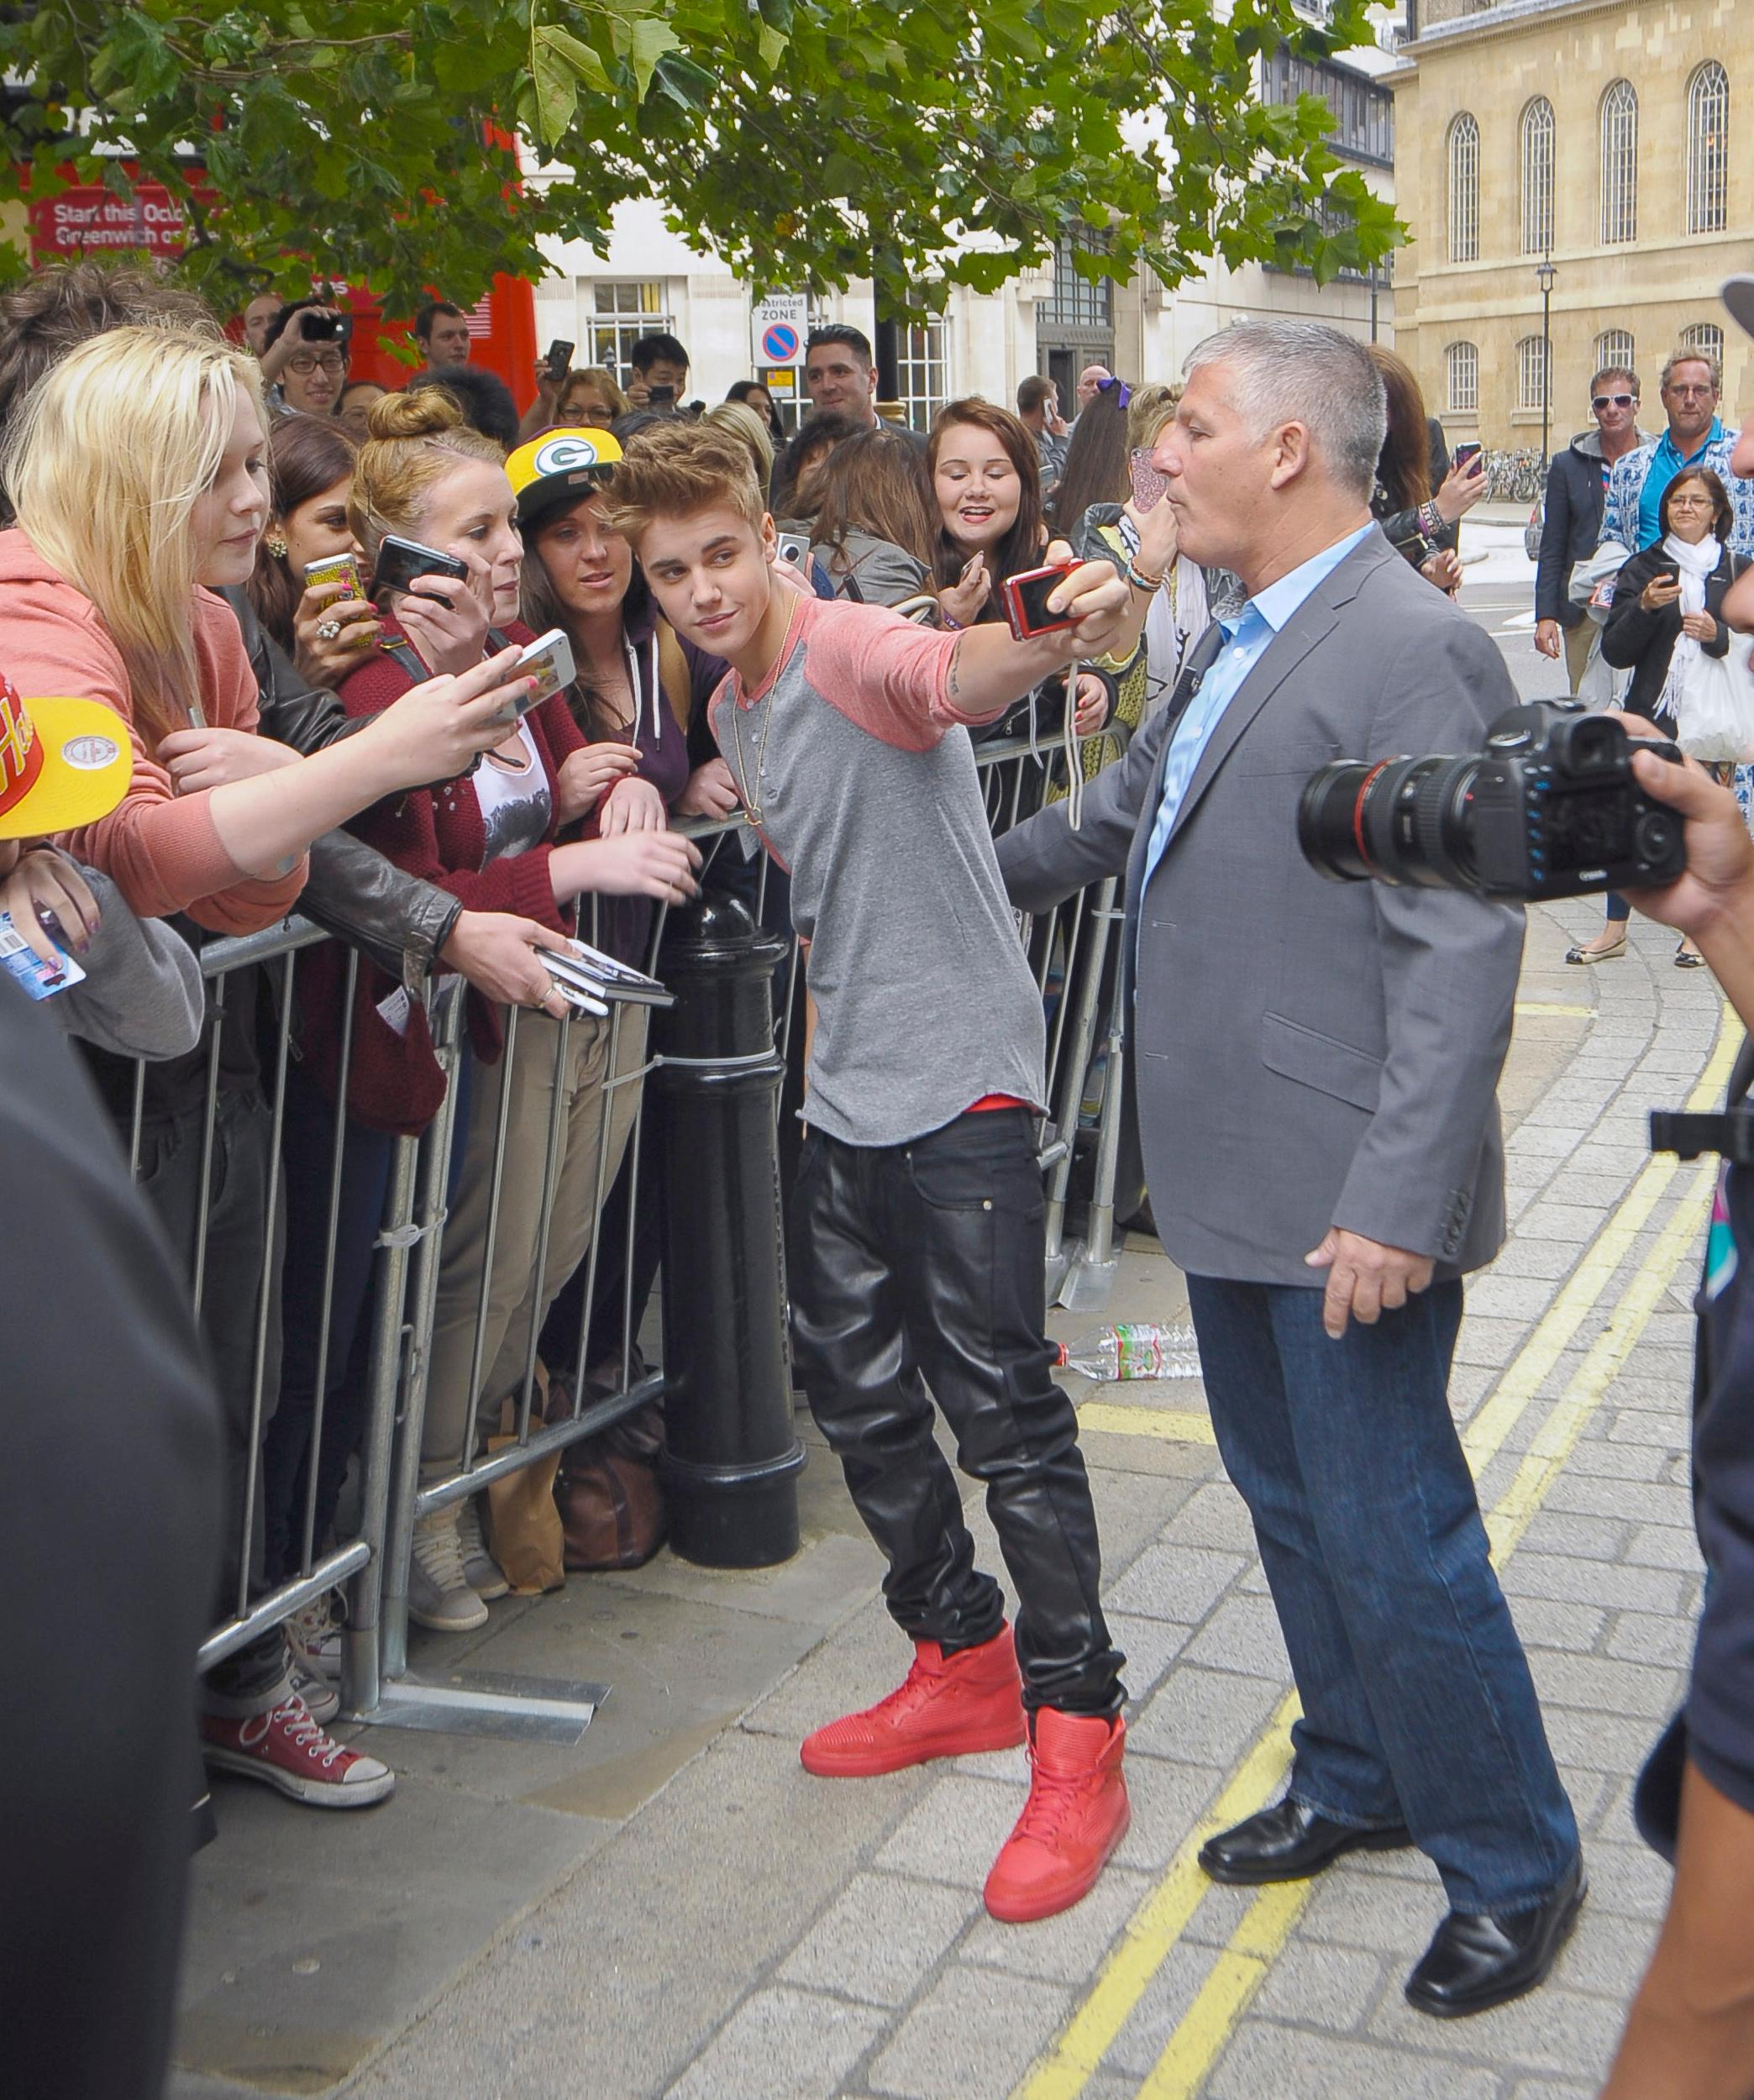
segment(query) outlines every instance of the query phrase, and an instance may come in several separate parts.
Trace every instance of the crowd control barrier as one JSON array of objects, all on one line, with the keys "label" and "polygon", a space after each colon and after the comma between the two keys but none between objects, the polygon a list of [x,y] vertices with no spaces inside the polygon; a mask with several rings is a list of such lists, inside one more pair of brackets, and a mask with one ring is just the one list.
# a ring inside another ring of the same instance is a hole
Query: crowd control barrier
[{"label": "crowd control barrier", "polygon": [[[507,1012],[499,1064],[467,1059],[465,1000],[454,977],[428,988],[433,1042],[447,1082],[440,1111],[419,1138],[362,1135],[336,1107],[289,1121],[289,1089],[300,1089],[297,976],[324,933],[302,920],[202,951],[210,993],[201,1110],[188,1133],[197,1205],[188,1283],[203,1325],[228,1331],[222,1380],[241,1452],[228,1523],[227,1590],[198,1659],[204,1672],[342,1591],[341,1695],[348,1716],[428,1726],[501,1725],[521,1704],[515,1689],[407,1698],[408,1569],[421,1518],[559,1454],[665,1397],[670,1416],[666,1476],[678,1550],[709,1565],[765,1565],[796,1550],[796,1441],[785,1331],[780,1159],[802,1048],[802,979],[784,890],[739,817],[685,825],[709,858],[703,905],[654,918],[649,966],[679,998],[670,1014],[615,1005],[607,1018]],[[1037,1125],[1048,1202],[1048,1295],[1082,1306],[1102,1303],[1113,1271],[1121,1087],[1116,882],[1105,879],[1041,918],[1017,920],[1048,1020],[1048,1110]],[[1059,758],[1023,738],[976,747],[995,834],[1038,808]],[[295,1167],[307,1231],[300,1249],[302,1357],[316,1373],[289,1389],[280,1344],[288,1174]],[[148,1068],[136,1067],[130,1148],[134,1173],[155,1194]],[[577,1315],[565,1356],[544,1343],[542,1278],[570,1286]],[[260,1171],[255,1210],[241,1225],[232,1204],[241,1100]],[[363,1158],[383,1196],[375,1232],[349,1235]],[[241,1089],[232,1051],[244,1013],[255,1027],[260,1079]],[[601,1688],[578,1687],[578,1698],[533,1702],[583,1724]],[[662,1173],[645,1157],[654,1113],[669,1125]],[[350,1019],[341,1044],[338,1094],[344,1101],[353,1046]],[[278,1493],[265,1499],[263,1449],[273,1436]],[[236,1284],[246,1242],[260,1263],[252,1288]],[[642,1304],[656,1250],[661,1313]],[[349,953],[343,981],[350,1017],[359,961]],[[1080,1197],[1085,1233],[1075,1241],[1069,1224]],[[226,1300],[213,1298],[223,1254]],[[597,931],[587,897],[581,933]]]}]

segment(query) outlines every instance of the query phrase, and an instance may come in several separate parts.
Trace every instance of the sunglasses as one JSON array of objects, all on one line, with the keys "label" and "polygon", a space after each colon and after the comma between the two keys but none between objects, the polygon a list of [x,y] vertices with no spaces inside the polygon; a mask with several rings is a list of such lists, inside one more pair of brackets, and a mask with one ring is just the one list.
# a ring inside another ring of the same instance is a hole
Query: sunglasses
[{"label": "sunglasses", "polygon": [[1599,412],[1611,406],[1619,408],[1624,408],[1633,405],[1637,396],[1626,392],[1620,394],[1599,396],[1592,398],[1591,407],[1593,412]]}]

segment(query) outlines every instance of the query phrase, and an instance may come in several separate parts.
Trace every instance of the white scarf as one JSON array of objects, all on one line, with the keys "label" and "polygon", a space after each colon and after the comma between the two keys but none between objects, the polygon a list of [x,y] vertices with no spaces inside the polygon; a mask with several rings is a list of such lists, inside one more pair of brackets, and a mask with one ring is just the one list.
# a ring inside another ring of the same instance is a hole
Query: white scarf
[{"label": "white scarf", "polygon": [[[1721,559],[1722,549],[1717,537],[1709,533],[1699,543],[1688,543],[1671,533],[1662,541],[1662,553],[1678,565],[1680,588],[1678,604],[1681,613],[1703,613],[1705,609],[1705,586]],[[1679,719],[1681,697],[1690,672],[1699,656],[1701,645],[1697,639],[1683,633],[1676,638],[1660,702],[1662,711],[1675,722]]]}]

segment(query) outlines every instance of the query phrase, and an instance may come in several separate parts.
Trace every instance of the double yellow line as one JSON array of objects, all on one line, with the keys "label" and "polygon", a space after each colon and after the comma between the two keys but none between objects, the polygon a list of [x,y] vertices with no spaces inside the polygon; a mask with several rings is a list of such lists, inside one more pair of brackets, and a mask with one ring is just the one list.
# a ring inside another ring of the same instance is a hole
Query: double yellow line
[{"label": "double yellow line", "polygon": [[[1280,1790],[1290,1764],[1289,1728],[1300,1709],[1294,1693],[1287,1696],[1210,1809],[1179,1847],[1158,1887],[1146,1898],[1058,2038],[1015,2091],[1011,2100],[1077,2100],[1182,1935],[1211,1884],[1196,1861],[1206,1838],[1263,1808]],[[1547,1414],[1505,1491],[1485,1517],[1495,1562],[1501,1565],[1519,1542],[1687,1255],[1708,1215],[1716,1169],[1709,1163],[1693,1171],[1681,1200],[1562,1394]],[[1497,1456],[1606,1289],[1681,1168],[1673,1158],[1652,1158],[1463,1436],[1463,1446],[1477,1478]],[[1307,1882],[1266,1887],[1252,1901],[1140,2089],[1137,2100],[1193,2100],[1302,1914],[1314,1886]],[[1726,1006],[1709,1063],[1687,1105],[1696,1111],[1721,1098],[1741,1036]],[[1210,1441],[1210,1423],[1198,1416],[1086,1405],[1079,1419],[1091,1429],[1141,1431],[1112,1418],[1129,1415],[1160,1424],[1142,1432],[1163,1437],[1174,1422],[1200,1425],[1189,1441]]]}]

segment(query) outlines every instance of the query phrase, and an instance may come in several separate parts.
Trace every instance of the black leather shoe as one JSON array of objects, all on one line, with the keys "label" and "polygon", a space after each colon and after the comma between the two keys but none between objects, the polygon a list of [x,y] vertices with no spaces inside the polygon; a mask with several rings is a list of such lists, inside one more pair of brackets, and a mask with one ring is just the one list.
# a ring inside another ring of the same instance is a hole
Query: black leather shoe
[{"label": "black leather shoe", "polygon": [[1199,1864],[1212,1879],[1231,1885],[1258,1885],[1309,1878],[1347,1851],[1401,1849],[1413,1843],[1410,1831],[1401,1824],[1379,1829],[1362,1829],[1337,1823],[1289,1797],[1207,1841],[1198,1855]]},{"label": "black leather shoe", "polygon": [[1580,1857],[1547,1898],[1539,1906],[1505,1916],[1451,1912],[1439,1927],[1427,1950],[1408,1979],[1404,1994],[1416,2009],[1438,2018],[1457,2018],[1494,2007],[1532,1990],[1546,1980],[1574,1923],[1587,1892]]}]

